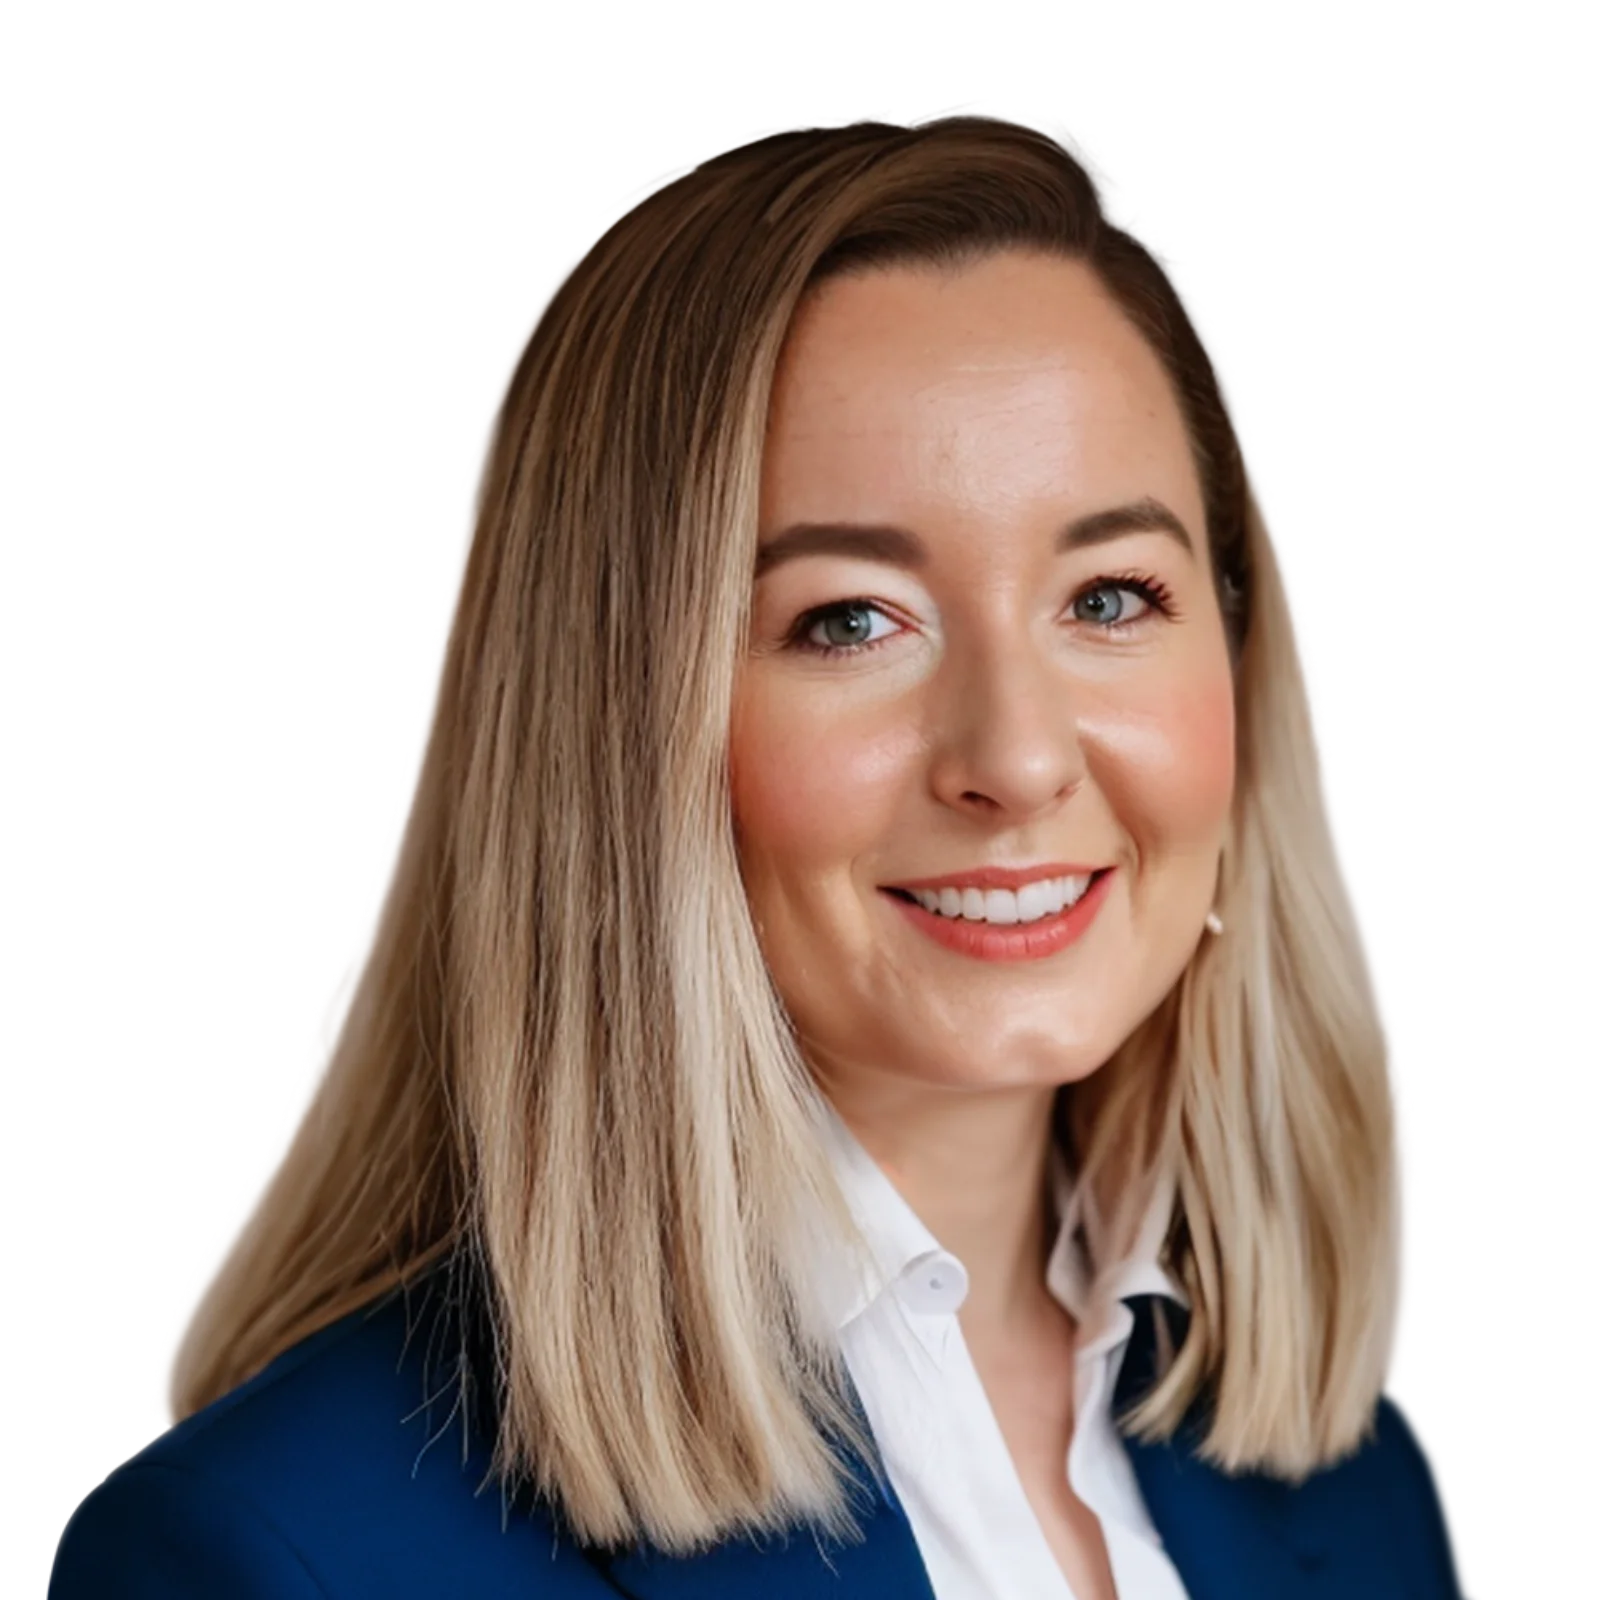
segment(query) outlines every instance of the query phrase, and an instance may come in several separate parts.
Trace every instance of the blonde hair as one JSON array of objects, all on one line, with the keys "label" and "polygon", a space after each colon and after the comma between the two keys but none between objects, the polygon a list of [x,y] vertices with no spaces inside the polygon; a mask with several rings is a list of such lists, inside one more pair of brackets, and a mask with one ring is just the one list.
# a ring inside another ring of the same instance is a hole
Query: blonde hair
[{"label": "blonde hair", "polygon": [[1090,178],[1041,132],[966,116],[908,128],[873,123],[781,134],[723,154],[668,185],[614,224],[561,286],[531,337],[498,418],[419,784],[376,936],[324,1080],[274,1180],[191,1322],[173,1377],[177,1414],[203,1407],[320,1325],[444,1266],[487,1307],[497,1380],[496,1471],[537,1486],[585,1542],[649,1541],[674,1551],[809,1520],[838,1533],[853,1527],[839,1447],[870,1447],[806,1269],[824,1238],[854,1237],[816,1129],[820,1101],[764,962],[737,872],[726,765],[732,689],[748,620],[766,406],[783,339],[800,297],[828,276],[900,261],[952,265],[1001,248],[1039,249],[1089,263],[1156,350],[1175,384],[1205,488],[1209,543],[1236,668],[1239,778],[1216,901],[1228,931],[1199,947],[1178,986],[1102,1069],[1064,1097],[1063,1129],[1088,1180],[1116,1179],[1124,1218],[1164,1162],[1179,1180],[1168,1258],[1194,1300],[1188,1337],[1127,1425],[1163,1438],[1203,1399],[1208,1459],[1297,1478],[1362,1438],[1385,1370],[1396,1293],[1393,1165],[1383,1040],[1323,809],[1308,711],[1284,596],[1210,364],[1162,270],[1136,242],[1104,221]]}]

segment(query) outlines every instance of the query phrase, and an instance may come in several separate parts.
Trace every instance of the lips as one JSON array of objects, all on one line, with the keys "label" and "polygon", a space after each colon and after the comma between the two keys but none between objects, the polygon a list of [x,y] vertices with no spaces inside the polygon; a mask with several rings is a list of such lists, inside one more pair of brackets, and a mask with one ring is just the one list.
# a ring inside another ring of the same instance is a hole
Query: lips
[{"label": "lips", "polygon": [[[1073,945],[1091,927],[1108,896],[1113,868],[1089,872],[1089,885],[1073,904],[1023,922],[947,915],[924,906],[908,890],[895,887],[883,890],[915,928],[952,953],[989,962],[1033,961],[1047,958]],[[949,884],[952,899],[958,892]]]}]

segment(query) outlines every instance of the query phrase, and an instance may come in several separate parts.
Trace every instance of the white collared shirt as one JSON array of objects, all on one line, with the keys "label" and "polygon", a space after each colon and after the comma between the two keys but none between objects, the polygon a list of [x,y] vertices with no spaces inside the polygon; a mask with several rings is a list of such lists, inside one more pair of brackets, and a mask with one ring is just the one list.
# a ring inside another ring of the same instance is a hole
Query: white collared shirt
[{"label": "white collared shirt", "polygon": [[[894,1488],[914,1533],[936,1600],[1076,1600],[1032,1510],[967,1347],[957,1315],[969,1283],[962,1263],[941,1247],[831,1106],[824,1135],[840,1184],[876,1260],[833,1275],[830,1290],[843,1353]],[[1156,1195],[1128,1257],[1093,1277],[1076,1236],[1080,1220],[1091,1246],[1100,1230],[1091,1196],[1078,1194],[1058,1151],[1053,1166],[1060,1224],[1047,1268],[1046,1285],[1078,1322],[1073,1431],[1063,1468],[1074,1493],[1100,1520],[1119,1600],[1188,1600],[1145,1508],[1128,1457],[1111,1418],[1111,1399],[1134,1320],[1121,1296],[1157,1292],[1188,1306],[1185,1294],[1156,1262],[1173,1201],[1170,1182]]]}]

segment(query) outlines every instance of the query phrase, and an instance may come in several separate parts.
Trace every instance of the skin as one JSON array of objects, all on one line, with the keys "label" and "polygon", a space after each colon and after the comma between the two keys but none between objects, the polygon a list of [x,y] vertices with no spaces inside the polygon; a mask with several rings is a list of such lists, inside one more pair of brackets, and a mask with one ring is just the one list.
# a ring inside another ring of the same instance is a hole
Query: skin
[{"label": "skin", "polygon": [[[962,1329],[1048,1538],[1081,1595],[1112,1594],[1096,1519],[1065,1492],[1064,1441],[1071,1431],[1071,1319],[1043,1286],[1051,1220],[1046,1184],[1050,1107],[1057,1088],[1092,1074],[1173,987],[1204,932],[1234,788],[1234,699],[1222,617],[1210,573],[1201,486],[1173,391],[1154,353],[1083,264],[1010,250],[961,269],[879,268],[825,284],[800,307],[779,365],[761,471],[760,547],[800,522],[891,524],[914,533],[926,556],[916,569],[857,554],[810,553],[756,578],[749,645],[737,678],[730,751],[735,828],[744,883],[768,964],[820,1086],[923,1221],[970,1270]],[[1079,941],[1044,959],[991,962],[950,951],[920,931],[882,886],[979,867],[1052,862],[1114,867],[1106,902]],[[1150,498],[1188,529],[1194,551],[1150,528],[1061,553],[1056,530],[1075,519]],[[1170,616],[1107,577],[1131,572],[1166,585]],[[833,605],[801,627],[812,643],[882,642],[833,658],[806,651],[793,634],[803,612]]]}]

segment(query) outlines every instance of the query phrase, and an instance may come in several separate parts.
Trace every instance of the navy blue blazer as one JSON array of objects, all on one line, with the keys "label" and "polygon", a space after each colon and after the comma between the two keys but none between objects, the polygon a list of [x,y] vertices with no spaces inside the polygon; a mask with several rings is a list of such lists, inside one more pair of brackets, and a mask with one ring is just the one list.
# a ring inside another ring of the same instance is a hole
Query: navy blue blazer
[{"label": "navy blue blazer", "polygon": [[[934,1600],[909,1522],[896,1499],[860,1470],[863,1543],[836,1544],[807,1529],[766,1543],[733,1539],[697,1556],[676,1557],[646,1548],[604,1551],[577,1546],[549,1508],[489,1486],[488,1414],[478,1405],[457,1406],[457,1375],[429,1363],[451,1344],[413,1290],[344,1317],[283,1353],[261,1373],[173,1428],[113,1473],[81,1503],[61,1538],[50,1583],[50,1600],[336,1600],[374,1595],[389,1600],[581,1600],[622,1595],[639,1600],[847,1600]],[[1447,1534],[1428,1465],[1399,1411],[1385,1398],[1378,1403],[1375,1436],[1355,1454],[1294,1487],[1254,1474],[1229,1476],[1194,1457],[1194,1426],[1161,1446],[1126,1442],[1144,1501],[1192,1600],[1460,1600]],[[1136,1323],[1115,1394],[1119,1408],[1154,1376],[1151,1296],[1130,1297]]]}]

